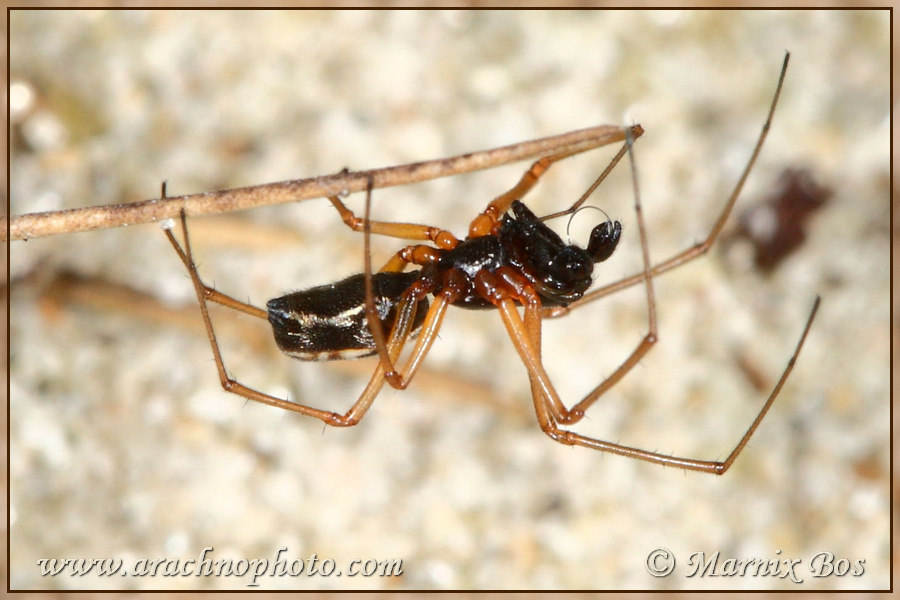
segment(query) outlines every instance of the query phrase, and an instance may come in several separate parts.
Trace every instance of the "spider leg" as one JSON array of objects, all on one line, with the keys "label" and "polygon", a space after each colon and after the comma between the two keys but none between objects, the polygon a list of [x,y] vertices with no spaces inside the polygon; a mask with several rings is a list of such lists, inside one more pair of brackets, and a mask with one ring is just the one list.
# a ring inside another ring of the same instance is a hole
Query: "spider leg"
[{"label": "spider leg", "polygon": [[[554,218],[571,214],[578,210],[584,203],[603,182],[615,167],[628,150],[628,145],[626,142],[613,158],[608,165],[600,175],[582,195],[579,199],[568,208],[564,210],[541,217],[541,221],[546,221]],[[630,130],[626,130],[626,139],[628,135],[627,131],[631,132],[632,141],[643,131],[636,131],[632,127]]]},{"label": "spider leg", "polygon": [[[582,149],[569,150],[543,157],[532,164],[516,185],[490,202],[486,209],[471,222],[469,230],[469,237],[478,237],[491,234],[502,216],[509,208],[513,202],[522,198],[536,185],[540,178],[549,168],[555,162],[586,151]],[[545,219],[570,213],[578,208],[608,174],[624,154],[624,147],[614,158],[598,179],[591,187],[586,194],[567,210],[545,217]],[[643,129],[638,125],[623,129],[619,135],[610,137],[608,143],[624,140],[629,135],[634,139],[643,134]]]},{"label": "spider leg", "polygon": [[[396,354],[389,352],[389,365],[385,373],[385,378],[391,386],[397,389],[406,389],[429,351],[438,334],[447,308],[452,301],[450,293],[445,290],[437,294],[434,301],[427,312],[415,344],[405,364],[399,372],[395,368],[395,364],[399,356],[399,348]],[[384,361],[379,365],[384,368]],[[410,335],[407,328],[406,336]]]},{"label": "spider leg", "polygon": [[[437,295],[427,313],[414,347],[399,375],[393,368],[408,338],[412,319],[409,320],[409,325],[396,322],[385,345],[389,358],[387,368],[382,357],[369,383],[353,406],[343,417],[347,421],[345,425],[356,425],[371,405],[386,380],[395,388],[404,389],[409,385],[436,338],[449,302],[449,293],[442,293]],[[414,298],[407,302],[412,308],[404,312],[404,306],[399,307],[398,314],[406,312],[414,316],[417,302]]]},{"label": "spider leg", "polygon": [[[205,299],[264,320],[268,318],[267,311],[219,292],[212,287],[202,284],[203,294]],[[164,232],[182,262],[189,272],[193,269],[190,257],[181,246],[175,237],[170,228],[165,227]],[[161,198],[165,200],[166,196],[167,181],[163,181],[161,185]],[[187,230],[185,224],[185,218],[184,211],[181,212],[182,223],[186,244],[187,242]]]},{"label": "spider leg", "polygon": [[[540,359],[541,351],[541,309],[542,303],[540,297],[529,280],[514,269],[507,267],[501,267],[493,273],[483,272],[477,276],[476,285],[485,290],[490,289],[504,290],[505,294],[515,299],[524,307],[524,319],[523,323],[524,331],[536,356]],[[564,418],[568,411],[551,386],[547,392],[547,385],[542,386],[541,380],[530,375],[530,383],[533,397],[543,396],[546,400],[553,419],[557,421]]]},{"label": "spider leg", "polygon": [[751,425],[724,461],[708,461],[662,454],[593,438],[560,428],[555,413],[554,405],[561,402],[532,343],[525,324],[519,315],[514,302],[510,297],[500,301],[498,305],[506,329],[530,376],[533,390],[539,390],[533,396],[536,414],[541,428],[549,437],[563,444],[581,446],[662,465],[720,475],[729,469],[746,445],[771,407],[793,368],[804,343],[819,305],[818,297],[799,341],[781,377]]},{"label": "spider leg", "polygon": [[[432,291],[434,285],[428,280],[419,280],[406,290],[398,305],[396,317],[389,337],[386,341],[375,306],[372,278],[370,239],[375,224],[382,235],[404,237],[420,235],[424,237],[411,239],[427,239],[439,245],[442,239],[448,250],[458,245],[458,240],[448,232],[435,228],[413,224],[374,222],[370,220],[372,192],[374,181],[370,175],[368,182],[365,205],[365,214],[362,220],[358,219],[335,197],[330,198],[348,225],[355,229],[361,225],[364,236],[364,269],[366,293],[365,301],[368,324],[380,359],[378,370],[382,378],[398,389],[406,388],[435,340],[447,308],[458,295],[458,286],[448,284],[436,297],[425,316],[421,331],[413,350],[402,369],[398,372],[395,365],[404,344],[410,334],[419,301]],[[383,270],[402,270],[408,262],[424,265],[436,260],[442,249],[421,245],[405,247],[391,259]]]},{"label": "spider leg", "polygon": [[[262,318],[267,318],[265,311],[233,299],[210,288],[201,281],[193,258],[187,229],[185,212],[181,211],[181,219],[184,236],[184,244],[183,249],[170,230],[165,233],[188,270],[199,302],[201,313],[212,350],[222,388],[226,391],[260,403],[317,418],[329,425],[342,427],[356,425],[368,410],[384,383],[385,379],[385,368],[379,363],[366,387],[351,408],[343,414],[322,410],[269,395],[245,386],[228,375],[215,334],[207,305],[207,299]],[[393,335],[386,341],[386,346],[393,355],[398,355],[409,334],[407,327],[403,336]]]},{"label": "spider leg", "polygon": [[[626,360],[609,376],[602,381],[597,387],[571,409],[567,409],[549,385],[549,381],[541,381],[532,375],[531,382],[533,396],[542,396],[546,399],[547,407],[555,421],[567,425],[575,424],[583,418],[585,412],[596,400],[617,383],[631,370],[652,347],[657,339],[657,327],[655,298],[650,270],[649,246],[647,242],[639,191],[636,166],[630,149],[633,142],[630,132],[626,132],[626,148],[631,159],[632,173],[635,195],[635,208],[644,265],[644,271],[642,275],[645,285],[648,309],[648,331]],[[522,276],[504,275],[504,281],[512,289],[515,296],[525,307],[524,330],[537,357],[540,358],[541,341],[540,300],[537,294]],[[498,274],[505,275],[498,270]]]},{"label": "spider leg", "polygon": [[[790,55],[786,53],[780,75],[767,117],[750,158],[711,230],[705,239],[661,262],[650,269],[650,274],[654,277],[678,267],[706,254],[717,238],[724,226],[757,159],[769,131],[785,77]],[[550,308],[544,310],[544,317],[553,318],[560,316],[583,305],[641,282],[644,278],[644,273],[638,273],[587,293],[579,300],[563,308]]]},{"label": "spider leg", "polygon": [[[250,315],[265,320],[269,319],[267,311],[224,294],[201,282],[203,297],[207,300]],[[170,229],[165,229],[164,232],[183,263],[189,272],[197,267],[193,266],[190,258],[181,247],[179,243]],[[184,215],[182,213],[182,225],[185,236],[187,235],[185,225]]]},{"label": "spider leg", "polygon": [[648,331],[638,345],[621,365],[575,406],[565,412],[559,421],[567,425],[576,423],[582,419],[586,410],[601,396],[623,378],[641,359],[650,350],[657,340],[657,326],[655,297],[650,267],[649,247],[647,239],[638,183],[637,167],[631,147],[632,141],[630,136],[626,143],[631,165],[632,180],[634,192],[634,205],[640,241],[644,269],[642,275],[645,286],[648,311]]},{"label": "spider leg", "polygon": [[[368,221],[369,231],[374,234],[403,239],[429,241],[441,248],[451,249],[458,245],[458,240],[451,232],[442,229],[421,224],[375,221]],[[358,217],[336,196],[327,197],[338,211],[345,224],[353,230],[359,232],[365,232],[365,219]]]},{"label": "spider leg", "polygon": [[[458,245],[459,241],[451,232],[439,228],[418,224],[376,221],[368,220],[370,233],[402,239],[429,241],[435,244],[438,248],[450,250]],[[366,233],[366,219],[358,217],[335,195],[328,198],[338,211],[345,224],[355,231]],[[411,246],[397,251],[378,272],[402,272],[410,262],[416,262],[407,256],[415,246]],[[421,248],[431,248],[425,246]]]}]

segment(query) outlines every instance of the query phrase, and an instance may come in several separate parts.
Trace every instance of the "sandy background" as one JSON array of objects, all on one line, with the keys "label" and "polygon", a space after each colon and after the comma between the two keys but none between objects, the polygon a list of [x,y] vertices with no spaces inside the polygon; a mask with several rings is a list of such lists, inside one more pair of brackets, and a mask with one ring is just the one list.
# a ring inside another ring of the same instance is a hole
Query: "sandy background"
[{"label": "sandy background", "polygon": [[[246,589],[247,577],[40,577],[35,561],[44,557],[195,558],[208,545],[214,558],[270,558],[283,546],[289,558],[331,558],[342,571],[352,559],[403,559],[403,577],[264,577],[261,588],[497,588],[782,589],[885,588],[889,583],[889,21],[885,12],[549,13],[16,12],[11,15],[12,142],[10,196],[12,214],[152,198],[165,178],[173,195],[454,155],[599,124],[640,122],[648,133],[636,145],[652,253],[659,260],[704,236],[750,153],[771,98],[785,49],[792,51],[791,66],[771,135],[738,209],[764,198],[786,166],[805,166],[834,191],[830,205],[811,221],[808,243],[769,277],[755,271],[738,245],[657,280],[661,341],[635,371],[592,409],[578,432],[698,459],[726,457],[764,399],[747,370],[772,383],[786,363],[816,293],[823,296],[822,310],[794,375],[750,446],[724,478],[690,474],[553,443],[536,426],[525,374],[496,314],[452,311],[421,377],[406,392],[384,391],[359,427],[331,431],[316,421],[245,402],[220,390],[188,278],[156,225],[16,242],[11,246],[10,449],[10,574],[12,588]],[[361,269],[361,238],[344,227],[326,201],[315,201],[190,222],[202,275],[224,291],[258,304],[289,290],[334,280]],[[373,363],[302,364],[279,355],[265,324],[217,310],[214,317],[230,372],[249,385],[318,406],[344,411],[360,392]],[[637,288],[596,304],[546,328],[544,356],[562,397],[570,404],[622,361],[647,329],[642,291]],[[527,165],[377,192],[376,216],[441,225],[459,234],[489,199],[512,185]],[[527,201],[537,213],[551,212],[576,199],[612,155],[602,149],[556,166]],[[593,201],[626,225],[622,249],[597,273],[600,282],[631,274],[639,264],[629,173],[620,168]],[[687,577],[692,552],[729,558],[800,558],[803,584],[767,577]],[[864,564],[863,576],[812,578],[807,567],[820,550]],[[678,560],[672,576],[651,577],[644,562],[655,548],[668,548]],[[400,246],[389,240],[378,246],[377,263]]]}]

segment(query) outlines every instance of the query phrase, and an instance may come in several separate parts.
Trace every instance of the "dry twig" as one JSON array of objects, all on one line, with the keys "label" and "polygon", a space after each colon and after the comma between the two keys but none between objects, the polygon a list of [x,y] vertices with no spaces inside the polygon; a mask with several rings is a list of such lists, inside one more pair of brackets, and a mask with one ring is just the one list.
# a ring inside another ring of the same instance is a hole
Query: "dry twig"
[{"label": "dry twig", "polygon": [[[345,171],[332,175],[288,181],[160,199],[154,199],[131,203],[53,211],[13,216],[7,227],[0,228],[2,239],[17,240],[146,223],[177,217],[183,207],[188,216],[223,213],[279,203],[298,201],[365,190],[369,176],[373,178],[375,189],[418,182],[495,167],[505,164],[539,157],[569,149],[585,150],[625,140],[625,128],[617,126],[598,126],[550,137],[453,157],[365,171]],[[633,138],[643,133],[639,125],[631,127]]]}]

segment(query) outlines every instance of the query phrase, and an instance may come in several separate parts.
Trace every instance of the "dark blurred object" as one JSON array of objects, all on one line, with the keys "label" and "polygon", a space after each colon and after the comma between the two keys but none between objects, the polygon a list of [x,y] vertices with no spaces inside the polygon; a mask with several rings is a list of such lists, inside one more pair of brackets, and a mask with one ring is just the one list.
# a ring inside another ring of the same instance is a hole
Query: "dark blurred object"
[{"label": "dark blurred object", "polygon": [[743,211],[739,217],[738,230],[733,234],[734,238],[744,238],[750,241],[755,249],[755,266],[765,273],[770,273],[790,254],[803,244],[806,238],[805,228],[807,219],[816,211],[821,208],[832,194],[831,190],[817,183],[809,171],[801,168],[788,168],[783,171],[774,190],[767,200],[756,204]]}]

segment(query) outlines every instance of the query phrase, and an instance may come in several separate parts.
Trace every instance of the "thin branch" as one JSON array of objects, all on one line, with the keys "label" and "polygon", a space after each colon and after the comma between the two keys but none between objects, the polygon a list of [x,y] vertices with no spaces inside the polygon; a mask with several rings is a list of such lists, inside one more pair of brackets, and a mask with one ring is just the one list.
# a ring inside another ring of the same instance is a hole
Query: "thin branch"
[{"label": "thin branch", "polygon": [[[513,162],[539,157],[568,148],[586,150],[625,140],[625,128],[617,126],[597,126],[560,135],[453,157],[365,171],[345,171],[332,175],[175,197],[159,198],[132,203],[72,209],[12,216],[7,228],[4,222],[0,228],[0,239],[18,240],[145,223],[177,217],[183,208],[189,216],[222,213],[281,203],[298,201],[365,190],[369,178],[373,179],[375,189],[413,183],[490,168]],[[632,126],[632,136],[640,136],[640,126]]]}]

